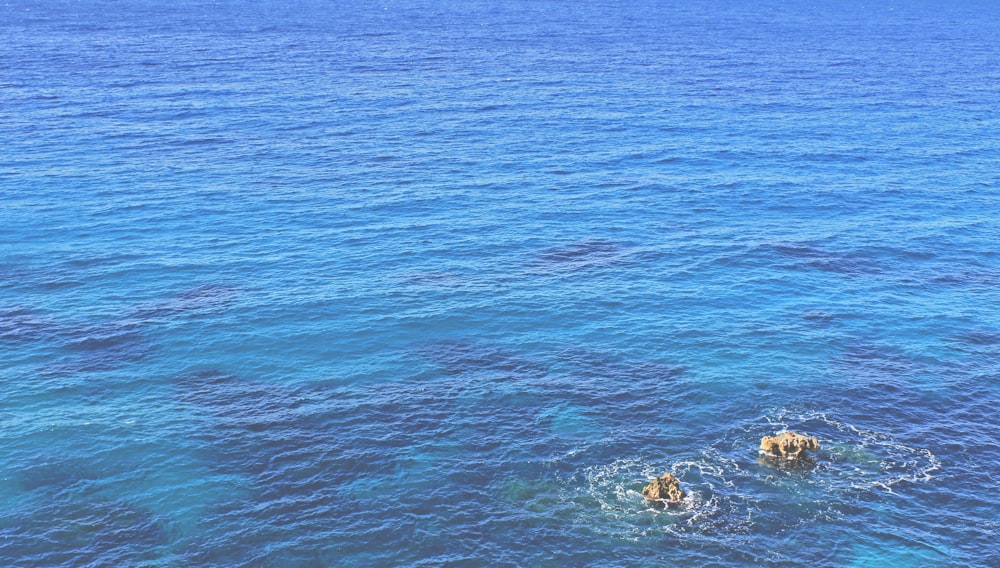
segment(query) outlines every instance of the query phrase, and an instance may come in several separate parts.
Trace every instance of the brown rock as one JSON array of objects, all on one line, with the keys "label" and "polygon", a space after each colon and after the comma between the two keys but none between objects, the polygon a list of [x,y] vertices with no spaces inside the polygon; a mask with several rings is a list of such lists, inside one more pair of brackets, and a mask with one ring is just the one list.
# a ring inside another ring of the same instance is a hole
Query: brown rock
[{"label": "brown rock", "polygon": [[761,442],[760,449],[761,452],[774,457],[783,457],[789,459],[796,459],[806,456],[805,451],[818,449],[818,440],[790,432],[786,432],[777,436],[764,436]]},{"label": "brown rock", "polygon": [[643,495],[648,499],[653,500],[664,500],[672,502],[676,502],[682,500],[685,496],[685,492],[679,488],[679,480],[672,475],[668,473],[660,477],[652,480],[642,491]]}]

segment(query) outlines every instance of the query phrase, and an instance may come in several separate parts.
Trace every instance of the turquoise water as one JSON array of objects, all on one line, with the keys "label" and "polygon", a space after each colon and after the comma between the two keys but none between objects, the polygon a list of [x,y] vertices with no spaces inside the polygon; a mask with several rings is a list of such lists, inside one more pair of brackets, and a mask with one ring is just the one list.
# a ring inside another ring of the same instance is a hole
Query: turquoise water
[{"label": "turquoise water", "polygon": [[[189,2],[11,0],[0,7],[0,468],[0,566],[989,566],[998,564],[1000,425],[995,409],[1000,391],[1000,90],[1000,8],[976,2],[477,2]],[[760,437],[788,428],[820,439],[815,463],[795,468],[757,460]],[[643,502],[642,485],[666,471],[678,476],[689,495],[683,506],[659,511]]]}]

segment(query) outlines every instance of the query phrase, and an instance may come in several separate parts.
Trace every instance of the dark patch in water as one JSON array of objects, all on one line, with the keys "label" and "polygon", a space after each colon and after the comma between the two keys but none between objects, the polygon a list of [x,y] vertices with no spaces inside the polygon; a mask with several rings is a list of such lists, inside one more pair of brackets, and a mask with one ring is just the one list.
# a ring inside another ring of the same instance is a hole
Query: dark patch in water
[{"label": "dark patch in water", "polygon": [[799,269],[811,269],[852,276],[882,273],[881,268],[869,258],[856,254],[826,250],[806,244],[781,243],[763,245],[759,248],[768,256],[775,256],[793,262],[788,268]]},{"label": "dark patch in water", "polygon": [[407,276],[406,280],[411,283],[419,284],[440,285],[457,285],[465,283],[466,279],[459,274],[446,272],[415,272]]},{"label": "dark patch in water", "polygon": [[918,370],[918,364],[898,349],[890,346],[868,343],[856,343],[845,348],[837,361],[838,366],[854,379],[871,379],[896,381]]},{"label": "dark patch in water", "polygon": [[575,349],[567,349],[558,354],[559,361],[567,365],[568,381],[574,382],[565,389],[575,396],[583,396],[590,401],[586,403],[601,406],[608,405],[615,408],[624,405],[631,408],[631,412],[654,412],[656,408],[668,403],[670,396],[676,396],[686,391],[678,388],[685,368],[652,361],[633,361],[619,355]]},{"label": "dark patch in water", "polygon": [[120,322],[116,323],[93,325],[73,330],[66,340],[66,347],[73,351],[88,353],[114,351],[129,351],[137,344],[142,342],[142,337],[138,324],[131,322]]},{"label": "dark patch in water", "polygon": [[953,336],[948,339],[948,343],[955,349],[971,356],[969,363],[978,367],[984,365],[991,366],[1000,354],[1000,332],[989,329],[973,329]]},{"label": "dark patch in water", "polygon": [[147,338],[145,329],[151,319],[198,311],[208,311],[231,301],[237,291],[235,287],[219,284],[206,284],[186,290],[164,302],[137,308],[129,318],[118,321],[57,329],[53,326],[46,327],[41,320],[34,319],[24,310],[0,312],[0,339],[25,337],[32,339],[45,333],[51,328],[50,336],[63,350],[73,353],[43,367],[40,371],[43,375],[70,375],[75,373],[107,370],[143,360],[156,348]]},{"label": "dark patch in water", "polygon": [[[252,557],[262,540],[278,539],[282,527],[295,526],[299,535],[335,534],[348,518],[353,526],[377,534],[387,527],[375,518],[368,524],[370,509],[385,499],[395,500],[405,491],[405,499],[395,505],[410,511],[420,507],[453,509],[447,497],[435,493],[435,488],[453,476],[471,475],[486,463],[473,452],[454,452],[452,440],[457,428],[467,428],[497,437],[495,441],[477,440],[474,447],[500,447],[504,432],[497,429],[497,407],[524,412],[519,406],[504,405],[496,398],[485,408],[475,411],[485,397],[473,395],[464,401],[470,405],[457,410],[455,397],[467,395],[467,381],[399,384],[332,391],[290,387],[240,379],[224,373],[210,371],[181,376],[174,385],[179,399],[194,408],[200,417],[201,433],[212,449],[206,456],[222,472],[250,477],[255,488],[253,496],[219,504],[203,523],[237,526],[248,520],[258,529],[251,535],[236,532],[226,535],[228,553],[220,556],[216,546],[194,546],[190,560],[195,564],[236,562],[232,559]],[[442,478],[423,479],[424,468],[439,468]],[[396,529],[396,537],[415,538],[418,534]],[[418,491],[411,485],[430,483]],[[469,490],[480,500],[482,492]],[[463,503],[472,503],[470,494]],[[317,550],[325,545],[316,541]]]},{"label": "dark patch in water", "polygon": [[112,369],[144,359],[153,349],[152,345],[147,341],[138,323],[133,321],[109,323],[65,330],[56,336],[61,341],[63,348],[75,354],[41,368],[41,373],[45,375],[62,375]]},{"label": "dark patch in water", "polygon": [[184,147],[191,146],[214,145],[225,144],[230,144],[234,141],[223,138],[206,138],[202,139],[192,139],[182,140],[178,142],[179,145]]},{"label": "dark patch in water", "polygon": [[240,526],[249,521],[256,529],[250,533],[238,530],[225,534],[225,547],[195,540],[184,563],[192,565],[232,565],[257,556],[260,542],[280,541],[283,527],[295,526],[299,534],[328,534],[357,510],[351,504],[338,496],[340,488],[371,472],[389,473],[394,465],[392,455],[379,448],[378,438],[386,433],[360,428],[361,435],[371,434],[371,438],[356,439],[359,429],[351,420],[356,416],[366,418],[351,404],[329,399],[319,393],[257,381],[249,381],[221,372],[207,371],[181,376],[174,384],[178,399],[195,410],[204,461],[220,473],[248,478],[253,489],[250,494],[217,504],[201,522],[211,526]]},{"label": "dark patch in water", "polygon": [[803,319],[819,324],[828,325],[836,321],[841,316],[821,310],[812,310],[802,314]]},{"label": "dark patch in water", "polygon": [[956,342],[967,345],[974,346],[984,346],[988,347],[995,346],[1000,346],[1000,332],[982,329],[978,329],[960,334],[955,337]]},{"label": "dark patch in water", "polygon": [[49,280],[37,283],[37,288],[45,290],[59,290],[59,289],[75,287],[85,285],[84,281],[71,278],[61,278],[59,279]]},{"label": "dark patch in water", "polygon": [[170,542],[171,534],[163,520],[149,511],[135,507],[123,501],[106,501],[90,502],[73,498],[56,498],[36,502],[21,510],[5,511],[5,519],[0,526],[0,563],[10,566],[21,565],[28,557],[37,566],[117,566],[138,565],[153,561],[158,555],[158,548]]},{"label": "dark patch in water", "polygon": [[627,380],[640,383],[651,382],[657,383],[676,377],[685,371],[682,367],[649,361],[632,361],[620,355],[579,349],[567,349],[558,353],[558,359],[563,362],[572,366],[575,373],[588,379],[603,377],[614,380]]},{"label": "dark patch in water", "polygon": [[117,254],[98,255],[73,258],[65,261],[64,265],[70,267],[64,271],[70,274],[78,274],[80,269],[84,269],[112,265],[119,265],[131,260],[138,260],[142,258],[141,255],[136,254],[116,253]]},{"label": "dark patch in water", "polygon": [[596,239],[592,239],[548,248],[540,252],[538,256],[538,262],[542,265],[568,267],[579,267],[587,265],[608,263],[618,258],[623,252],[621,246],[611,241]]},{"label": "dark patch in water", "polygon": [[582,241],[545,249],[537,256],[542,262],[550,264],[582,263],[603,260],[616,256],[621,252],[621,247],[610,241],[596,239]]},{"label": "dark patch in water", "polygon": [[54,326],[52,322],[33,315],[29,309],[13,307],[0,310],[0,342],[20,343],[40,340],[50,334]]},{"label": "dark patch in water", "polygon": [[[431,381],[411,381],[378,387],[344,390],[335,396],[343,404],[328,415],[331,423],[339,425],[337,429],[357,433],[353,440],[345,441],[352,452],[362,451],[372,456],[392,456],[391,471],[369,469],[358,473],[367,476],[376,475],[383,479],[392,479],[404,486],[415,484],[426,487],[411,496],[411,502],[421,507],[447,507],[459,511],[482,496],[474,487],[465,491],[469,484],[488,484],[497,473],[489,464],[506,459],[534,470],[539,465],[530,465],[530,460],[509,458],[516,454],[539,456],[564,453],[570,448],[567,443],[556,439],[538,424],[537,417],[556,400],[542,388],[531,385],[536,379],[479,380],[463,375]],[[447,492],[436,505],[432,490],[437,484],[437,480],[450,480],[456,488]],[[353,492],[352,497],[363,502],[378,498],[377,487],[369,494]]]},{"label": "dark patch in water", "polygon": [[988,287],[990,288],[1000,286],[1000,273],[993,271],[981,269],[968,269],[952,273],[942,273],[938,270],[928,279],[933,283],[959,286]]},{"label": "dark patch in water", "polygon": [[195,405],[211,417],[216,429],[222,429],[234,434],[244,433],[266,433],[274,428],[279,428],[294,418],[294,411],[304,402],[300,394],[276,385],[240,380],[230,375],[212,371],[207,371],[184,376],[175,383],[180,400]]},{"label": "dark patch in water", "polygon": [[93,535],[89,548],[99,558],[107,558],[122,555],[129,557],[135,557],[137,550],[147,549],[149,553],[156,547],[170,542],[170,533],[165,524],[158,516],[149,511],[133,507],[124,502],[116,501],[97,504],[91,508],[91,517],[85,520],[92,527],[98,527]]},{"label": "dark patch in water", "polygon": [[7,264],[0,264],[0,288],[13,288],[26,283],[31,283],[27,271],[19,266],[15,266]]},{"label": "dark patch in water", "polygon": [[179,400],[192,406],[202,418],[201,434],[210,450],[208,460],[223,472],[251,476],[257,479],[264,496],[292,495],[303,493],[314,494],[315,499],[330,498],[335,487],[360,471],[387,466],[391,459],[342,439],[341,431],[348,431],[329,412],[341,407],[341,403],[315,391],[292,388],[256,381],[243,380],[225,373],[209,371],[182,376],[174,384]]},{"label": "dark patch in water", "polygon": [[143,318],[169,317],[175,315],[193,311],[208,311],[225,305],[233,300],[239,291],[236,287],[223,284],[213,283],[198,286],[185,290],[165,301],[137,308],[134,317]]},{"label": "dark patch in water", "polygon": [[45,456],[36,459],[16,473],[16,478],[20,487],[27,491],[43,490],[57,492],[85,481],[96,479],[96,475],[83,463],[77,460],[61,459],[55,456]]},{"label": "dark patch in water", "polygon": [[518,357],[498,348],[474,341],[459,339],[424,344],[416,349],[416,354],[437,364],[447,375],[461,375],[479,373],[490,371],[513,375],[536,375],[543,372],[543,368],[536,363]]}]

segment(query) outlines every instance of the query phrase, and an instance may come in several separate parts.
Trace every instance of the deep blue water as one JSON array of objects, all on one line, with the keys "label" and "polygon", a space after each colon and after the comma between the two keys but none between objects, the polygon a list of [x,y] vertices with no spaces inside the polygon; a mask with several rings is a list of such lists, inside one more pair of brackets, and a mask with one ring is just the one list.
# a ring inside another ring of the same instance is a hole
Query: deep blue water
[{"label": "deep blue water", "polygon": [[[287,1],[6,0],[0,10],[0,566],[999,566],[1000,539],[1000,5],[991,2],[719,1]],[[757,460],[759,438],[785,428],[819,437],[815,464],[793,468]],[[649,477],[676,474],[689,494],[683,507],[655,510],[640,495]]]}]

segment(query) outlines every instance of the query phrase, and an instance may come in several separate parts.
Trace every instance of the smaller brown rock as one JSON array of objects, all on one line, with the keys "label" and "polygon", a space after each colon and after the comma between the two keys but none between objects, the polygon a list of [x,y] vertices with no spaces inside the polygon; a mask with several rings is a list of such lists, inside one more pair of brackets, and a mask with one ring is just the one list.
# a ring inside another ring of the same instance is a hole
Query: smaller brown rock
[{"label": "smaller brown rock", "polygon": [[818,450],[818,439],[812,438],[790,432],[786,432],[777,436],[764,436],[761,442],[760,449],[761,452],[774,457],[783,457],[789,459],[794,459],[805,457],[805,450]]},{"label": "smaller brown rock", "polygon": [[650,500],[663,500],[673,502],[681,501],[685,496],[685,492],[679,488],[679,480],[672,475],[668,473],[662,476],[652,480],[642,491],[643,495]]}]

